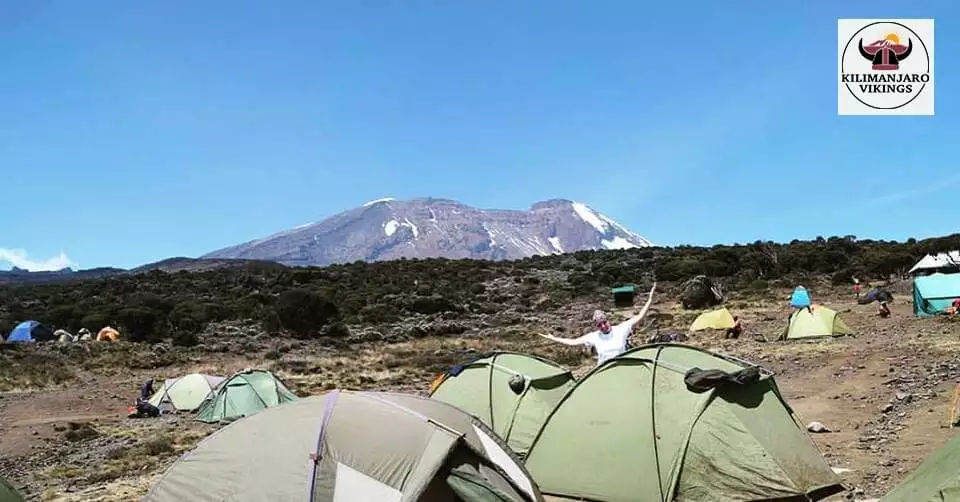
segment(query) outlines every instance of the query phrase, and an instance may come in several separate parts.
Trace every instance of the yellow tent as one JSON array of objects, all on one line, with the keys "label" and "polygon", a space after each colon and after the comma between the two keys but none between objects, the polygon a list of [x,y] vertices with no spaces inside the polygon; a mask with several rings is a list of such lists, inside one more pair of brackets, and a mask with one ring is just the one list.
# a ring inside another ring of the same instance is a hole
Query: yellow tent
[{"label": "yellow tent", "polygon": [[798,309],[790,316],[787,324],[777,339],[782,340],[805,338],[851,335],[853,331],[842,321],[836,311],[821,305],[811,305],[812,314],[807,308]]},{"label": "yellow tent", "polygon": [[698,331],[708,329],[722,329],[733,328],[735,324],[733,317],[725,307],[714,311],[704,313],[697,317],[689,329],[692,331]]}]

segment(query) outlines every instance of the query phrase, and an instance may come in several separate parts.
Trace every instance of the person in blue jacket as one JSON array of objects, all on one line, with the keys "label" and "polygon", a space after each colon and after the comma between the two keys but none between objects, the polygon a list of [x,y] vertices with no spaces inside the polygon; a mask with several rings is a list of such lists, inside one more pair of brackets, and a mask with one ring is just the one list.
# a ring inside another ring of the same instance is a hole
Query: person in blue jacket
[{"label": "person in blue jacket", "polygon": [[805,308],[812,314],[811,301],[809,294],[803,286],[797,286],[792,295],[790,301],[791,308],[792,307],[799,310]]}]

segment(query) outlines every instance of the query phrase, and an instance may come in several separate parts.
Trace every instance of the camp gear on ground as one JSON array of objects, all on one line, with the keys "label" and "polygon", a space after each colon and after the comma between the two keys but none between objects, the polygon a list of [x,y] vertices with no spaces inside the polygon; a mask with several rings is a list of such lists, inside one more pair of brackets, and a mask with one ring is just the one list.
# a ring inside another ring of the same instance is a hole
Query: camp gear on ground
[{"label": "camp gear on ground", "polygon": [[[430,390],[430,398],[451,404],[477,417],[503,439],[515,453],[525,454],[537,431],[555,405],[576,381],[570,371],[555,363],[535,356],[508,352],[496,352],[482,355],[467,364],[457,366],[440,376]],[[519,393],[513,385],[522,386]]]},{"label": "camp gear on ground", "polygon": [[755,367],[748,367],[732,373],[717,369],[703,370],[695,366],[686,372],[684,378],[684,382],[688,389],[694,392],[701,392],[722,387],[727,384],[744,385],[752,384],[758,381],[760,377],[759,369]]},{"label": "camp gear on ground", "polygon": [[139,398],[133,408],[133,412],[128,415],[128,418],[153,418],[161,416],[161,410],[147,401]]},{"label": "camp gear on ground", "polygon": [[690,326],[690,331],[698,331],[708,329],[713,329],[717,330],[731,328],[735,327],[735,321],[731,313],[725,308],[720,309],[700,314]]},{"label": "camp gear on ground", "polygon": [[872,301],[885,302],[889,302],[893,301],[893,297],[891,293],[879,287],[871,289],[864,297],[858,299],[857,304],[864,305],[874,302]]},{"label": "camp gear on ground", "polygon": [[54,341],[56,337],[51,329],[39,322],[34,320],[30,320],[18,324],[9,334],[5,340],[8,343],[39,342]]},{"label": "camp gear on ground", "polygon": [[656,333],[647,339],[647,344],[660,343],[674,343],[686,341],[689,338],[684,333],[674,332],[668,332],[664,333]]},{"label": "camp gear on ground", "polygon": [[224,377],[208,375],[197,373],[193,373],[178,378],[166,380],[158,391],[150,393],[148,399],[153,405],[165,410],[193,411],[199,408],[207,398],[211,396],[215,388],[224,381]]},{"label": "camp gear on ground", "polygon": [[261,370],[245,370],[235,374],[228,379],[220,383],[213,395],[203,403],[197,412],[196,420],[209,423],[222,422],[230,422],[246,416],[252,415],[271,407],[299,399],[283,383],[278,377],[269,371]]},{"label": "camp gear on ground", "polygon": [[0,477],[0,502],[24,502],[25,500],[21,494],[16,490],[12,484],[1,476]]},{"label": "camp gear on ground", "polygon": [[830,469],[800,423],[796,421],[768,371],[761,370],[762,376],[752,384],[728,385],[698,394],[687,389],[683,378],[693,368],[717,369],[733,374],[753,365],[686,345],[662,344],[639,347],[599,366],[580,379],[550,414],[531,446],[525,464],[546,496],[556,496],[563,500],[595,500],[609,502],[713,502],[723,500],[819,500],[843,491],[840,478]]},{"label": "camp gear on ground", "polygon": [[931,453],[898,485],[880,499],[880,502],[937,502],[956,501],[960,491],[960,435],[955,435],[942,446]]},{"label": "camp gear on ground", "polygon": [[374,392],[331,391],[324,395],[301,399],[235,422],[210,435],[170,467],[143,500],[147,502],[211,502],[216,501],[251,502],[289,500],[348,502],[540,502],[544,501],[528,472],[500,439],[476,418],[447,403],[412,395]]},{"label": "camp gear on ground", "polygon": [[120,333],[115,329],[111,327],[107,326],[107,327],[102,328],[96,337],[96,341],[107,341],[114,342],[120,339]]},{"label": "camp gear on ground", "polygon": [[845,324],[834,310],[821,305],[812,305],[812,306],[795,311],[789,317],[786,325],[776,340],[788,340],[792,339],[837,336],[853,334],[852,330]]},{"label": "camp gear on ground", "polygon": [[927,317],[944,314],[953,301],[960,296],[960,273],[956,274],[936,274],[914,278],[913,283],[914,315],[921,317]]},{"label": "camp gear on ground", "polygon": [[790,305],[795,308],[800,308],[807,307],[811,306],[811,299],[806,289],[802,286],[797,286],[792,295],[790,301]]}]

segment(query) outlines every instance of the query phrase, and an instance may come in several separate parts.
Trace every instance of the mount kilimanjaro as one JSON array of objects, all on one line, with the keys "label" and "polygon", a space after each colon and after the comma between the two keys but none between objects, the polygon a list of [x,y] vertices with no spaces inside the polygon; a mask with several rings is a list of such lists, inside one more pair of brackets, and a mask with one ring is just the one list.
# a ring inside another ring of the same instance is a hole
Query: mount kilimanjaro
[{"label": "mount kilimanjaro", "polygon": [[507,260],[585,250],[618,249],[654,246],[650,241],[582,203],[561,199],[554,199],[536,203],[527,211],[479,209],[449,199],[423,198],[404,200],[385,198],[368,202],[359,207],[345,211],[318,222],[303,225],[259,239],[208,253],[201,258],[266,260],[293,266],[320,266],[358,261],[378,261],[404,258],[430,258]]}]

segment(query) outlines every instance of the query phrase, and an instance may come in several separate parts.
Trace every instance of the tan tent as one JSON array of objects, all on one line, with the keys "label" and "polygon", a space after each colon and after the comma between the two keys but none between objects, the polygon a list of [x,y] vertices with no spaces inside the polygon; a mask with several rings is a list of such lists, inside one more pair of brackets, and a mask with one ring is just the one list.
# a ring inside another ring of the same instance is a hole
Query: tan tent
[{"label": "tan tent", "polygon": [[54,333],[59,343],[71,343],[76,341],[77,337],[67,331],[63,329],[57,329]]},{"label": "tan tent", "polygon": [[114,328],[108,326],[100,330],[96,337],[96,341],[107,341],[114,342],[118,340],[121,334]]},{"label": "tan tent", "polygon": [[202,441],[192,452],[184,455],[170,467],[143,500],[150,502],[219,501],[247,502],[273,500],[295,500],[345,502],[539,502],[544,501],[531,477],[503,442],[476,418],[444,402],[411,395],[374,392],[331,391],[325,395],[306,398],[271,408],[228,425]]},{"label": "tan tent", "polygon": [[149,399],[149,403],[165,411],[173,410],[182,411],[193,411],[200,407],[206,398],[212,395],[213,391],[226,378],[218,376],[207,375],[198,373],[192,373],[179,378],[167,379],[159,390]]},{"label": "tan tent", "polygon": [[709,329],[716,329],[714,330],[733,328],[735,325],[735,320],[729,311],[725,308],[716,310],[699,315],[690,327],[690,331],[697,331]]}]

